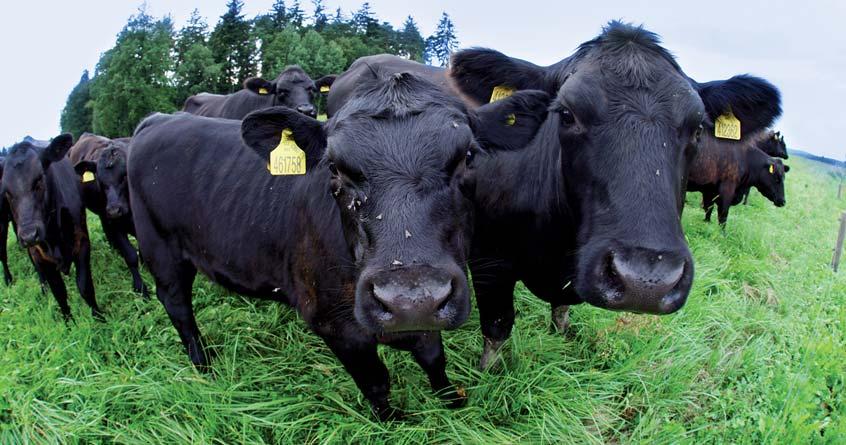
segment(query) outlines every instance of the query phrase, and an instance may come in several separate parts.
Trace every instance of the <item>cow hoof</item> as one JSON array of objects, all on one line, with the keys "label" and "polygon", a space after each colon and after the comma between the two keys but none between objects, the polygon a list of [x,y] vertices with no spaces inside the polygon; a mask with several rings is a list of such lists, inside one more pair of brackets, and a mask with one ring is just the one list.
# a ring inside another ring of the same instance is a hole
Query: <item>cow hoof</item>
[{"label": "cow hoof", "polygon": [[401,410],[393,407],[387,404],[383,406],[377,406],[373,405],[372,410],[374,414],[381,422],[403,421],[406,417],[405,413]]},{"label": "cow hoof", "polygon": [[141,283],[140,286],[134,286],[134,292],[140,294],[143,299],[147,300],[151,299],[150,298],[149,292],[147,286],[143,283]]},{"label": "cow hoof", "polygon": [[106,321],[104,314],[103,315],[102,311],[98,310],[92,310],[92,317],[97,321],[103,323],[107,322]]},{"label": "cow hoof", "polygon": [[454,390],[450,391],[450,393],[442,398],[447,404],[448,408],[453,409],[461,408],[465,406],[467,402],[468,398],[466,390],[460,386],[456,386]]},{"label": "cow hoof", "polygon": [[484,350],[480,360],[479,368],[483,371],[488,371],[493,370],[500,366],[502,358],[500,352],[500,351],[505,341],[492,340],[485,338]]},{"label": "cow hoof", "polygon": [[569,306],[567,305],[563,305],[552,308],[552,324],[553,332],[563,335],[565,335],[569,329],[570,325]]},{"label": "cow hoof", "polygon": [[8,273],[4,273],[4,281],[7,286],[11,285],[12,281],[12,275]]}]

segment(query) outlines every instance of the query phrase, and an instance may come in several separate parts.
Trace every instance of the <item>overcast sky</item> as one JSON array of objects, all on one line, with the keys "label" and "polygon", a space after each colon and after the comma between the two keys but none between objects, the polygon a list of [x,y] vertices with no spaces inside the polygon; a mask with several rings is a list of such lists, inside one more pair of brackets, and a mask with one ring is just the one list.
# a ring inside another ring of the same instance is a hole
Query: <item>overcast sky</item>
[{"label": "overcast sky", "polygon": [[[414,2],[375,0],[369,1],[380,20],[399,26],[409,13],[416,19],[425,37],[433,32],[442,11],[450,13],[456,25],[461,47],[484,46],[543,65],[553,63],[569,55],[578,44],[595,36],[606,21],[617,18],[641,24],[663,37],[665,47],[675,54],[686,73],[701,82],[748,72],[768,79],[781,89],[785,113],[775,127],[782,130],[789,146],[842,160],[846,154],[846,40],[846,1],[708,1],[696,3],[673,0],[639,1],[483,1],[431,0]],[[59,115],[68,95],[85,68],[92,72],[101,53],[113,46],[117,34],[141,1],[62,1],[25,0],[5,2],[0,20],[0,54],[5,61],[0,71],[0,145],[8,146],[28,134],[45,140],[59,133]],[[179,28],[196,6],[212,27],[225,10],[225,0],[148,0],[148,12],[157,17],[170,14]],[[246,0],[244,11],[248,18],[267,11],[274,0]],[[347,15],[363,2],[325,0],[328,11],[340,6]],[[310,14],[311,1],[302,0],[304,9]]]}]

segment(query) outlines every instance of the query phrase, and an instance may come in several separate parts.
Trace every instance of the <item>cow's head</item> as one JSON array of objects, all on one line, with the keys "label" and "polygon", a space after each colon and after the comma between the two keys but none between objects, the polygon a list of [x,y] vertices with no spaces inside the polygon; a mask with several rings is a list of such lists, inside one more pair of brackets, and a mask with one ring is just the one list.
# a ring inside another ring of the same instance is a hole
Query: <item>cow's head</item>
[{"label": "cow's head", "polygon": [[317,111],[314,102],[317,94],[331,86],[335,79],[336,75],[328,75],[314,81],[298,66],[290,66],[284,69],[275,80],[269,81],[256,77],[249,78],[244,81],[244,88],[255,94],[264,96],[270,95],[274,98],[273,106],[284,106],[298,111],[310,117],[316,117]]},{"label": "cow's head", "polygon": [[127,153],[125,144],[121,142],[111,141],[107,147],[102,150],[96,162],[84,160],[77,163],[74,167],[78,175],[85,181],[89,174],[94,177],[105,199],[105,211],[108,218],[116,219],[129,214],[130,210],[127,176]]},{"label": "cow's head", "polygon": [[2,182],[2,192],[10,207],[14,220],[17,225],[17,237],[23,246],[32,247],[46,240],[46,232],[47,204],[50,200],[47,173],[52,163],[62,160],[73,144],[73,137],[69,134],[64,134],[43,145],[34,141],[25,141],[14,145],[6,160]]},{"label": "cow's head", "polygon": [[377,332],[453,329],[466,320],[470,307],[466,265],[473,224],[473,210],[470,198],[474,179],[473,160],[479,150],[471,129],[480,126],[485,117],[469,113],[459,101],[441,92],[432,84],[411,74],[399,73],[385,75],[361,85],[351,100],[328,122],[322,123],[282,107],[254,112],[243,120],[242,135],[245,143],[265,158],[279,143],[283,130],[290,129],[295,142],[308,154],[308,169],[326,180],[326,191],[336,199],[348,248],[357,265],[355,316],[363,326]]},{"label": "cow's head", "polygon": [[754,156],[750,163],[749,167],[750,183],[764,196],[772,202],[777,207],[783,207],[786,203],[784,185],[786,174],[789,171],[790,167],[784,164],[781,159],[768,156],[760,150],[755,150]]},{"label": "cow's head", "polygon": [[784,159],[788,159],[789,157],[783,135],[779,132],[768,131],[765,138],[762,139],[756,146],[770,156]]},{"label": "cow's head", "polygon": [[692,284],[694,266],[680,223],[688,165],[697,150],[701,131],[712,131],[712,121],[730,109],[748,133],[767,127],[780,112],[779,92],[766,81],[748,76],[737,76],[729,80],[698,84],[687,77],[654,34],[639,27],[612,21],[598,38],[582,44],[573,56],[545,68],[486,49],[470,49],[453,56],[451,74],[455,86],[474,101],[487,102],[498,89],[540,89],[556,96],[531,144],[556,172],[545,173],[539,164],[537,175],[557,176],[553,180],[536,182],[551,190],[535,190],[539,214],[560,207],[575,226],[576,258],[575,291],[589,303],[604,308],[661,314],[674,312],[684,304]]}]

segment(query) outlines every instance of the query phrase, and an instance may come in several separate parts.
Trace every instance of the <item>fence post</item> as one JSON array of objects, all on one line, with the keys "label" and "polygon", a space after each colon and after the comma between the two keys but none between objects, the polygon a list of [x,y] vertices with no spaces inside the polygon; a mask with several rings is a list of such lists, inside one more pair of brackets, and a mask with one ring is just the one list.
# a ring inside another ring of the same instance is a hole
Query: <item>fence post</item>
[{"label": "fence post", "polygon": [[837,272],[839,265],[843,248],[844,241],[844,237],[846,237],[846,211],[840,216],[840,225],[836,244],[831,265],[834,272]]}]

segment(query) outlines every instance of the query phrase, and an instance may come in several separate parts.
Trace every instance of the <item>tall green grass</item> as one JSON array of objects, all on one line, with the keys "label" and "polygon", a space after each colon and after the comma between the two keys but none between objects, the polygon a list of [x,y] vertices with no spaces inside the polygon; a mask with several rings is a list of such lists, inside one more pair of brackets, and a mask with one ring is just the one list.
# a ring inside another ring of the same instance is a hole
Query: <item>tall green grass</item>
[{"label": "tall green grass", "polygon": [[836,183],[820,164],[796,159],[788,176],[788,207],[779,210],[754,191],[748,207],[733,207],[725,235],[716,224],[703,223],[698,196],[690,195],[683,220],[696,263],[696,281],[687,305],[676,315],[661,317],[613,313],[584,305],[573,308],[571,333],[566,338],[550,333],[549,308],[522,288],[518,289],[516,330],[506,347],[508,361],[500,372],[482,373],[476,370],[482,344],[476,312],[461,330],[445,333],[450,377],[469,389],[468,407],[449,411],[429,391],[425,377],[408,354],[384,348],[380,352],[391,371],[394,402],[412,414],[405,423],[375,423],[363,398],[337,360],[291,309],[274,303],[244,299],[198,278],[193,299],[200,326],[217,353],[214,377],[197,373],[191,366],[161,305],[154,299],[145,302],[131,292],[131,280],[120,258],[107,246],[95,218],[90,219],[97,298],[107,313],[108,323],[95,323],[68,278],[75,323],[62,324],[52,295],[42,294],[29,262],[12,238],[9,242],[15,284],[0,289],[0,443],[358,443],[363,442],[410,443],[844,443],[846,437],[844,372],[846,367],[846,278],[828,268],[843,202],[836,200]]}]

